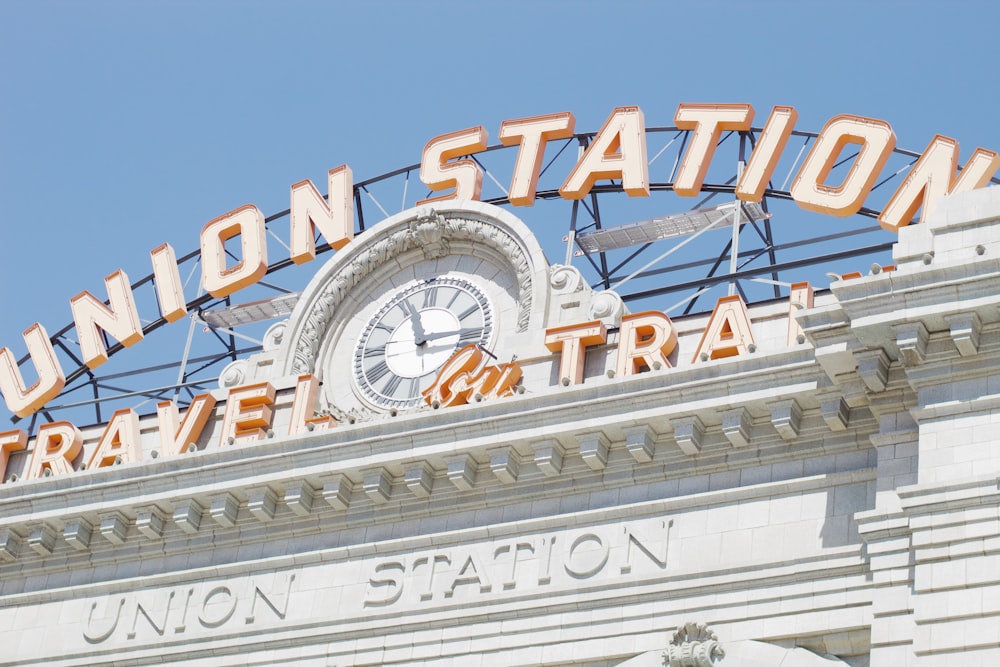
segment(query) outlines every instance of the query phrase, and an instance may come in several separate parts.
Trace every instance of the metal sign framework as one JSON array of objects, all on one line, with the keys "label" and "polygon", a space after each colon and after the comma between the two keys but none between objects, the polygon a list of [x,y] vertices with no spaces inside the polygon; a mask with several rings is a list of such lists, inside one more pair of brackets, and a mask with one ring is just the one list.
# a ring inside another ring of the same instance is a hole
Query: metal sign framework
[{"label": "metal sign framework", "polygon": [[[794,205],[787,187],[818,133],[794,131],[774,174],[785,174],[780,182],[771,181],[759,206],[764,215],[749,211],[734,195],[737,178],[762,129],[727,133],[721,137],[699,199],[692,204],[671,195],[675,176],[692,132],[674,127],[646,128],[651,181],[649,198],[626,198],[619,181],[599,181],[583,200],[565,201],[557,188],[596,133],[580,133],[569,139],[550,142],[533,206],[514,210],[539,238],[551,258],[565,252],[565,263],[575,262],[595,289],[614,289],[630,307],[655,307],[673,315],[694,313],[710,302],[701,298],[721,286],[740,294],[747,304],[778,298],[789,283],[807,279],[820,287],[824,276],[860,269],[866,259],[885,261],[895,239],[875,222],[884,204],[920,154],[897,148],[863,207],[855,216],[841,220],[809,213]],[[138,357],[129,355],[120,342],[106,338],[110,362],[94,371],[82,363],[72,321],[50,337],[67,375],[63,393],[30,418],[32,432],[38,420],[74,419],[77,423],[100,423],[121,406],[151,413],[157,401],[172,400],[185,407],[193,396],[214,388],[225,364],[262,349],[263,318],[285,314],[315,268],[295,265],[288,257],[288,228],[276,223],[288,218],[289,209],[266,217],[269,257],[282,257],[269,263],[265,279],[239,293],[240,301],[259,301],[235,307],[231,296],[220,300],[202,292],[187,302],[190,326],[175,325],[172,336],[159,331],[164,362],[135,368]],[[739,210],[732,225],[711,223],[655,255],[671,238],[611,249],[583,241],[589,235],[625,224],[640,225],[672,211],[694,212],[720,203]],[[384,202],[401,200],[401,211],[432,195],[418,182],[419,162],[358,182],[353,186],[356,235],[391,214]],[[498,144],[472,156],[484,172],[483,202],[510,207],[507,190],[497,174],[509,174],[518,148]],[[131,284],[139,312],[159,312],[153,274]],[[188,294],[199,284],[201,254],[197,249],[177,259]],[[843,177],[858,153],[844,151],[829,178]],[[164,328],[163,317],[143,323],[145,337]],[[566,232],[558,232],[551,218],[563,218]],[[711,229],[732,229],[724,242]],[[224,313],[243,312],[227,327]],[[30,359],[26,354],[17,364],[30,373]],[[645,221],[633,222],[643,208],[650,213]],[[331,249],[317,238],[317,255]],[[680,299],[665,308],[660,298]],[[270,302],[281,302],[285,307],[267,310]],[[147,341],[142,359],[151,358]],[[563,208],[554,217],[553,207]]]}]

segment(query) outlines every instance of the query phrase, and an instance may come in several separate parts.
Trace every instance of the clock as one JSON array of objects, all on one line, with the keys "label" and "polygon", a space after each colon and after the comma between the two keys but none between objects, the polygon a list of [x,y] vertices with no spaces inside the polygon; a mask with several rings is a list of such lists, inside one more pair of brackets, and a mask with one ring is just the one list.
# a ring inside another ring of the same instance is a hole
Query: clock
[{"label": "clock", "polygon": [[300,297],[273,361],[287,375],[313,374],[322,383],[316,409],[329,412],[339,423],[350,424],[380,419],[393,413],[429,407],[422,393],[431,386],[442,368],[462,346],[476,344],[491,357],[510,358],[522,339],[533,340],[547,306],[548,267],[542,251],[524,226],[502,209],[477,202],[465,202],[461,208],[439,212],[427,210],[406,210],[371,228],[341,250],[316,273]]},{"label": "clock", "polygon": [[446,275],[415,281],[401,287],[373,315],[358,338],[353,361],[353,377],[361,396],[375,406],[384,409],[411,409],[424,403],[420,392],[433,383],[437,372],[458,348],[470,344],[489,346],[494,329],[493,310],[487,294],[469,279]]}]

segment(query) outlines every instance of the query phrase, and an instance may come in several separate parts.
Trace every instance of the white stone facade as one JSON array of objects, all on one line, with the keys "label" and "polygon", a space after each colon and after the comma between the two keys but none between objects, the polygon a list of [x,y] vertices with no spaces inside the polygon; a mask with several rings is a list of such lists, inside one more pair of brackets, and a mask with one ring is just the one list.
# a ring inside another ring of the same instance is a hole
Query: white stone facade
[{"label": "white stone facade", "polygon": [[[156,417],[143,418],[143,461],[29,481],[12,481],[32,449],[13,455],[0,495],[0,664],[19,665],[552,665],[872,666],[1000,665],[1000,187],[945,199],[930,222],[901,230],[893,270],[836,282],[807,309],[781,300],[751,308],[754,352],[706,362],[692,357],[709,318],[680,318],[674,365],[622,378],[612,373],[622,306],[613,294],[590,291],[570,268],[549,267],[527,229],[507,211],[469,201],[437,212],[445,220],[472,220],[417,245],[400,239],[428,214],[408,211],[375,227],[319,270],[277,343],[240,365],[238,382],[270,381],[278,393],[269,435],[256,442],[229,445],[222,429],[226,390],[193,453],[159,457]],[[335,369],[337,340],[349,340],[358,323],[339,319],[341,311],[363,319],[392,290],[424,271],[491,277],[491,298],[507,331],[493,350],[504,361],[516,355],[524,371],[521,394],[449,408],[383,413],[353,401]],[[544,329],[596,318],[610,329],[607,345],[590,348],[582,384],[562,385],[556,356],[543,345]],[[338,426],[288,436],[293,388],[300,372],[314,372],[325,384],[316,407],[341,417]],[[294,361],[310,312],[330,307],[308,363]],[[349,299],[322,304],[322,292],[351,270]],[[400,253],[384,258],[374,252],[381,242],[402,244]],[[805,337],[788,340],[790,310]],[[84,429],[89,452],[102,430]]]}]

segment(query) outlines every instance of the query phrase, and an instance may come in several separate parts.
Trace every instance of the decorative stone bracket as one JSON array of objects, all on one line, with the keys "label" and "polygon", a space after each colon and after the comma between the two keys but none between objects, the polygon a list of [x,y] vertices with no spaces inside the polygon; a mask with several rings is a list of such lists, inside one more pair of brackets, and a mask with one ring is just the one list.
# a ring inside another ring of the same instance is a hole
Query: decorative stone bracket
[{"label": "decorative stone bracket", "polygon": [[688,622],[677,630],[663,657],[663,663],[665,667],[712,667],[720,662],[726,654],[719,641],[717,636],[702,623]]}]

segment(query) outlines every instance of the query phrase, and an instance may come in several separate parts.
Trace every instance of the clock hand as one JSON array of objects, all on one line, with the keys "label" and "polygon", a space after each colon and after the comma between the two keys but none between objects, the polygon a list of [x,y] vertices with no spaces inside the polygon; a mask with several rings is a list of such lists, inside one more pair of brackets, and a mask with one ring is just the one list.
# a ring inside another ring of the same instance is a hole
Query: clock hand
[{"label": "clock hand", "polygon": [[426,342],[453,335],[459,335],[460,337],[470,333],[483,331],[481,327],[471,327],[467,328],[462,328],[457,330],[440,332],[433,332],[425,335],[424,342]]},{"label": "clock hand", "polygon": [[[455,344],[437,345],[427,345],[433,340],[444,337],[457,334],[461,335],[467,333],[482,331],[478,328],[469,328],[456,331],[440,332],[428,334],[422,345],[420,346],[424,354],[437,352],[443,350],[455,349]],[[406,341],[391,341],[386,344],[385,358],[393,358],[412,355],[414,351]],[[398,351],[390,351],[390,348],[397,348],[405,345],[405,347]]]},{"label": "clock hand", "polygon": [[409,301],[403,300],[404,308],[410,314],[411,320],[411,324],[414,334],[414,341],[416,345],[421,346],[425,344],[427,339],[427,335],[424,331],[420,317],[420,311],[413,306]]},{"label": "clock hand", "polygon": [[455,350],[457,346],[453,345],[429,345],[424,348],[425,353],[432,353],[444,350]]}]

